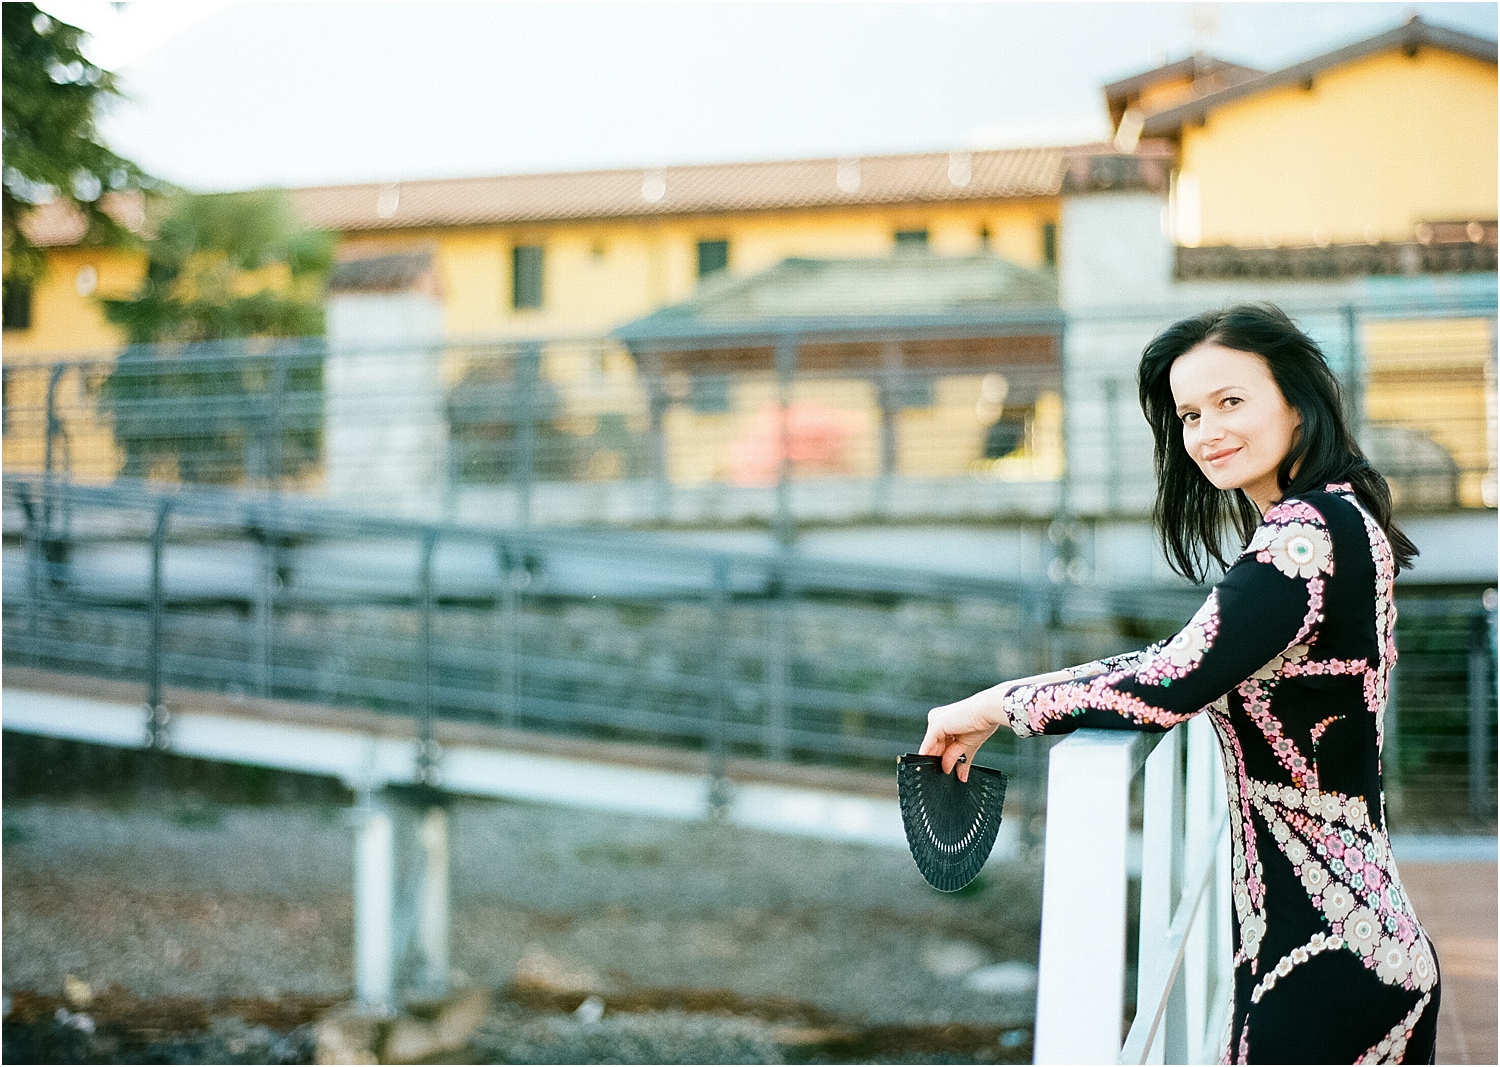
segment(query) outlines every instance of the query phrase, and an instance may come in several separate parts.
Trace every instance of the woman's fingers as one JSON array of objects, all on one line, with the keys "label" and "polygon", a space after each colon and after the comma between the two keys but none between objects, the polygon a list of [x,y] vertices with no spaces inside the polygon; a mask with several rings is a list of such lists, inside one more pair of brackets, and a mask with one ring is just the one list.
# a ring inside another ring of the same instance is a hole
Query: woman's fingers
[{"label": "woman's fingers", "polygon": [[957,773],[961,781],[967,782],[969,770],[969,762],[972,757],[972,752],[967,745],[957,742],[947,747],[943,754],[942,768],[945,773]]}]

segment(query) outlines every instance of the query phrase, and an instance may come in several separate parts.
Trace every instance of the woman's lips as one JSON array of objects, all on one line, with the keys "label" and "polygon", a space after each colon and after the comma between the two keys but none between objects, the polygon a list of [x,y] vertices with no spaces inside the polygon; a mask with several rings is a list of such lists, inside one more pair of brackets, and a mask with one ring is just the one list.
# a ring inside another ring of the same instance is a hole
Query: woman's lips
[{"label": "woman's lips", "polygon": [[1241,449],[1237,448],[1233,448],[1213,453],[1205,457],[1205,462],[1216,465],[1236,454]]}]

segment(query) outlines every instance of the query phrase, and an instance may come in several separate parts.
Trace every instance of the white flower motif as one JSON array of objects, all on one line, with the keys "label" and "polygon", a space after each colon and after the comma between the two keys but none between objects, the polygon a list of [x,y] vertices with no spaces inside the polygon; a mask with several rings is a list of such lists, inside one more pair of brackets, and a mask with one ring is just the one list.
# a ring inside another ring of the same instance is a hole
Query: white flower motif
[{"label": "white flower motif", "polygon": [[1306,579],[1325,573],[1331,573],[1332,543],[1327,531],[1311,524],[1300,522],[1294,522],[1281,527],[1268,547],[1272,563],[1288,577]]},{"label": "white flower motif", "polygon": [[1302,841],[1293,839],[1286,844],[1285,854],[1293,865],[1300,866],[1308,857],[1308,850]]},{"label": "white flower motif", "polygon": [[1264,936],[1266,925],[1264,918],[1258,915],[1252,915],[1245,919],[1241,925],[1241,935],[1242,949],[1246,957],[1252,959],[1257,956],[1260,944]]},{"label": "white flower motif", "polygon": [[1397,984],[1405,981],[1411,973],[1411,958],[1404,946],[1394,938],[1386,937],[1377,944],[1374,953],[1377,962],[1376,973],[1381,980],[1391,984]]},{"label": "white flower motif", "polygon": [[1317,863],[1309,862],[1303,868],[1301,875],[1301,882],[1310,893],[1317,894],[1328,884],[1329,878],[1326,870]]},{"label": "white flower motif", "polygon": [[1256,553],[1270,545],[1279,532],[1279,528],[1273,525],[1261,525],[1255,530],[1249,543],[1246,547],[1246,553]]},{"label": "white flower motif", "polygon": [[1300,946],[1293,949],[1290,955],[1294,964],[1302,964],[1307,962],[1310,958],[1310,954],[1306,946]]},{"label": "white flower motif", "polygon": [[1303,794],[1291,785],[1286,785],[1282,787],[1282,802],[1289,808],[1295,809],[1300,807],[1303,800]]},{"label": "white flower motif", "polygon": [[1431,988],[1436,978],[1436,970],[1430,949],[1424,939],[1419,939],[1413,947],[1411,958],[1411,976],[1417,988],[1425,992]]},{"label": "white flower motif", "polygon": [[1190,622],[1186,627],[1171,638],[1163,649],[1163,655],[1175,665],[1181,667],[1194,665],[1201,659],[1207,647],[1207,638],[1202,626]]},{"label": "white flower motif", "polygon": [[1275,967],[1275,971],[1279,976],[1284,977],[1289,974],[1293,966],[1292,958],[1288,956],[1279,960]]},{"label": "white flower motif", "polygon": [[1326,916],[1333,921],[1344,919],[1353,909],[1356,902],[1352,893],[1344,886],[1334,883],[1322,894],[1322,908]]},{"label": "white flower motif", "polygon": [[1336,822],[1340,820],[1344,811],[1344,805],[1341,797],[1336,794],[1326,793],[1321,796],[1320,801],[1321,814],[1328,822]]},{"label": "white flower motif", "polygon": [[1278,842],[1284,842],[1290,837],[1290,832],[1284,824],[1279,821],[1273,824],[1272,831],[1273,835]]},{"label": "white flower motif", "polygon": [[1235,889],[1234,896],[1234,903],[1236,914],[1244,914],[1250,909],[1250,901],[1248,893],[1245,888],[1241,887]]},{"label": "white flower motif", "polygon": [[1345,816],[1350,826],[1357,829],[1364,826],[1367,816],[1366,804],[1362,797],[1347,797],[1345,801]]},{"label": "white flower motif", "polygon": [[1350,913],[1344,923],[1342,934],[1349,947],[1362,956],[1368,956],[1373,952],[1377,941],[1383,934],[1383,928],[1376,913],[1368,907],[1360,907]]}]

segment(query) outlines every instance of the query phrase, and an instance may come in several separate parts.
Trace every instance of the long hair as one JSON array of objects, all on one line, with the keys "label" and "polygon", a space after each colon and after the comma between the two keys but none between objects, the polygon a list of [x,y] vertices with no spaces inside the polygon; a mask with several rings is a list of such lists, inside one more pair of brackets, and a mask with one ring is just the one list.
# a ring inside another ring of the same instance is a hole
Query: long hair
[{"label": "long hair", "polygon": [[1144,349],[1138,372],[1139,400],[1154,435],[1157,494],[1152,518],[1171,567],[1193,582],[1204,580],[1210,559],[1228,569],[1223,540],[1231,526],[1245,544],[1261,520],[1257,508],[1242,490],[1225,491],[1214,487],[1187,452],[1169,381],[1169,370],[1176,359],[1198,345],[1209,342],[1262,357],[1286,401],[1299,415],[1302,423],[1276,473],[1281,498],[1320,488],[1331,482],[1350,482],[1358,499],[1381,526],[1391,546],[1397,569],[1409,568],[1418,550],[1393,521],[1390,489],[1385,479],[1370,465],[1344,420],[1339,387],[1320,348],[1280,309],[1268,303],[1210,311],[1179,321],[1161,331]]}]

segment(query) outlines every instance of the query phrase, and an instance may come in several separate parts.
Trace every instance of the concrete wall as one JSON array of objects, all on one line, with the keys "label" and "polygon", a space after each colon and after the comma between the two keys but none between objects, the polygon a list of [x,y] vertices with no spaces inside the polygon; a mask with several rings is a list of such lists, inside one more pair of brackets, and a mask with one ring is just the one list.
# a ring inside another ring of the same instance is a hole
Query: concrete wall
[{"label": "concrete wall", "polygon": [[435,519],[445,497],[447,481],[447,424],[441,367],[443,307],[435,296],[420,292],[396,293],[335,293],[328,299],[326,313],[328,352],[325,368],[325,459],[327,496],[340,503],[379,503],[390,511]]}]

